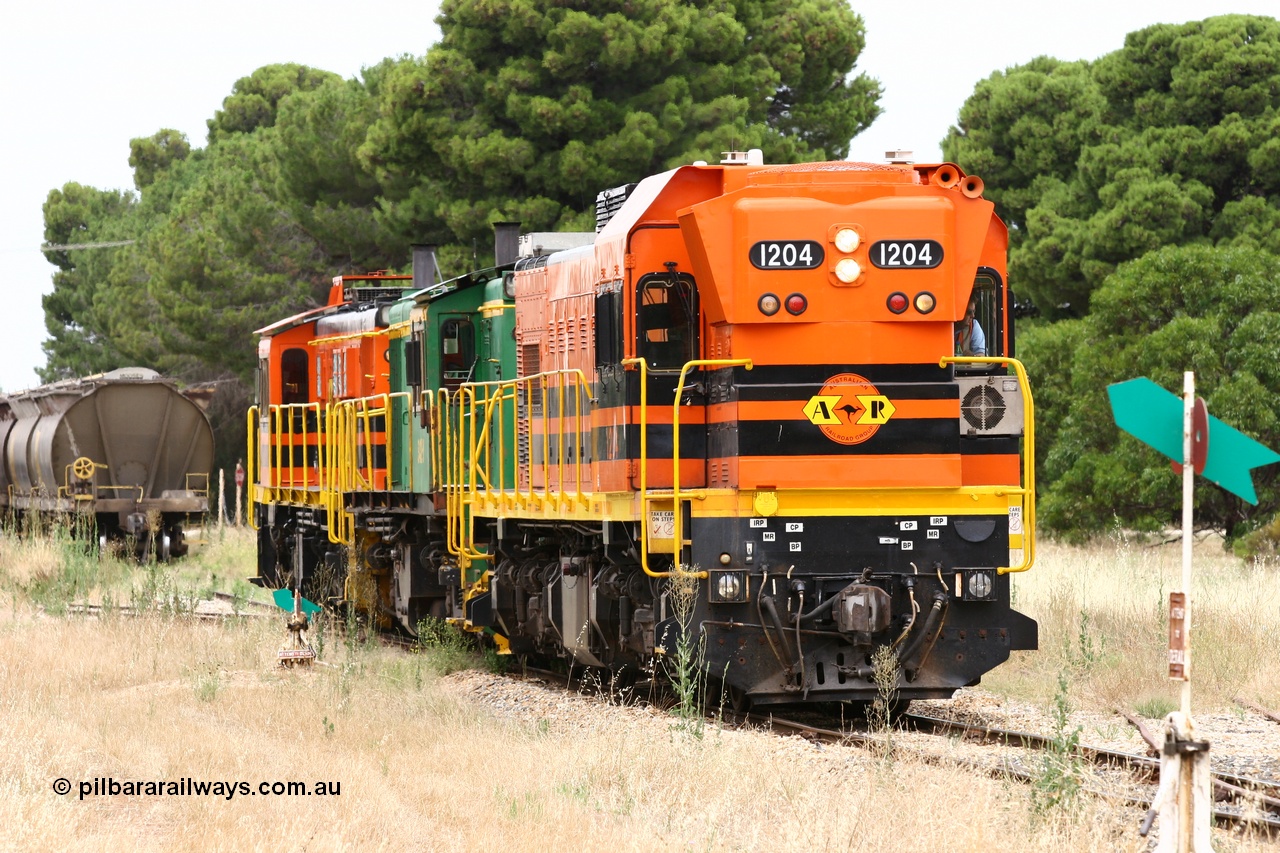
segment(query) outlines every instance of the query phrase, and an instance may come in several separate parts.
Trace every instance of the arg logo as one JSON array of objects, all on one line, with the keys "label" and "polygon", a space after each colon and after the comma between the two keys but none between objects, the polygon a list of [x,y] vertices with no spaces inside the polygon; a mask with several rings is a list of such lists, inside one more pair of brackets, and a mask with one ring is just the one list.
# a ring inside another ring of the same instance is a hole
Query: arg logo
[{"label": "arg logo", "polygon": [[803,406],[803,414],[831,440],[846,445],[856,445],[868,440],[893,416],[895,408],[889,399],[879,393],[878,389],[865,378],[857,374],[845,373],[830,377],[819,392]]}]

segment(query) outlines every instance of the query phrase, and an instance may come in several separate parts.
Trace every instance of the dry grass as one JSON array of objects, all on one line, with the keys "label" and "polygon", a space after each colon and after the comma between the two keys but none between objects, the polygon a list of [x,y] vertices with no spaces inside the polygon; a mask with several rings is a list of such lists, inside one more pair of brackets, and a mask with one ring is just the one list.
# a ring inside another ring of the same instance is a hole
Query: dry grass
[{"label": "dry grass", "polygon": [[[1159,717],[1179,706],[1180,684],[1167,680],[1168,594],[1182,586],[1181,544],[1149,545],[1120,538],[1082,549],[1050,543],[1042,547],[1035,568],[1024,576],[1015,576],[1015,606],[1040,622],[1040,651],[1017,653],[1012,661],[983,680],[986,687],[1001,694],[1046,701],[1054,694],[1058,673],[1069,673],[1073,703],[1105,712],[1117,707]],[[1268,707],[1280,707],[1280,672],[1276,667],[1276,638],[1280,636],[1280,567],[1274,563],[1246,563],[1223,551],[1220,539],[1213,538],[1196,544],[1191,595],[1193,709],[1222,711],[1231,708],[1237,695]]]},{"label": "dry grass", "polygon": [[[21,609],[0,627],[0,701],[6,724],[0,732],[0,819],[13,849],[377,850],[585,850],[938,850],[1033,849],[1056,850],[1112,847],[1121,832],[1116,820],[1100,809],[1089,819],[1035,823],[1019,785],[974,779],[965,771],[925,767],[903,759],[887,765],[857,753],[825,758],[806,744],[783,745],[767,736],[710,730],[699,738],[682,733],[665,720],[618,712],[544,725],[499,719],[443,689],[424,660],[383,649],[337,649],[334,667],[303,673],[280,672],[273,665],[280,627],[269,622],[211,625],[161,617],[107,620],[44,619]],[[341,783],[340,797],[77,797],[78,782],[99,777],[123,780],[298,781]],[[50,785],[59,776],[73,781],[72,794],[57,797]],[[912,814],[908,833],[886,816]]]},{"label": "dry grass", "polygon": [[[275,619],[206,624],[160,609],[145,618],[50,617],[33,604],[28,591],[66,572],[36,547],[0,535],[0,721],[0,850],[285,850],[769,850],[819,851],[1138,850],[1134,815],[1085,798],[1072,813],[1036,817],[1022,784],[981,778],[968,771],[927,766],[899,753],[890,761],[860,752],[708,727],[697,736],[664,717],[634,709],[598,708],[541,720],[498,715],[438,676],[429,656],[331,640],[324,656],[331,666],[286,673],[274,665],[284,628]],[[1104,655],[1133,658],[1128,644],[1155,632],[1160,661],[1155,579],[1127,605],[1110,601],[1150,573],[1140,550],[1108,556],[1047,549],[1039,573],[1019,580],[1019,603],[1042,620],[1044,654],[1021,658],[1002,681],[1036,695],[1064,661],[1080,606],[1107,632]],[[129,780],[341,783],[339,797],[77,796],[78,782],[97,777]],[[168,581],[176,592],[251,569],[253,545],[245,534],[231,534]],[[1246,570],[1222,568],[1224,589],[1203,605],[1203,637],[1216,630],[1216,610],[1237,606],[1275,630],[1276,580],[1233,605],[1248,587]],[[1258,699],[1276,698],[1250,664],[1233,665],[1215,679],[1259,685]],[[1099,694],[1121,688],[1110,664],[1093,664],[1080,678]],[[136,569],[88,592],[121,600],[146,570]],[[1266,850],[1247,841],[1225,840],[1218,850]],[[50,786],[59,776],[72,781],[72,793],[59,797]],[[1251,638],[1227,632],[1222,639],[1254,646]]]}]

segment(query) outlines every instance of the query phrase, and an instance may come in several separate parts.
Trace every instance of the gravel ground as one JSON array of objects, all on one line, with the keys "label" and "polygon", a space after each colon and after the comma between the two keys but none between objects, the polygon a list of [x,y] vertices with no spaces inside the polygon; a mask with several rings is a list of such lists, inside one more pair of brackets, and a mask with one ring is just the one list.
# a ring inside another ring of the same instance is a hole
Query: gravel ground
[{"label": "gravel ground", "polygon": [[[442,679],[442,686],[483,706],[500,717],[550,726],[551,730],[603,726],[621,714],[662,726],[670,725],[671,717],[659,708],[644,704],[618,706],[599,696],[565,690],[533,678],[525,679],[471,670],[459,672]],[[1280,725],[1243,708],[1240,713],[1194,715],[1200,734],[1211,742],[1211,763],[1216,770],[1271,781],[1280,781]],[[1048,708],[996,696],[980,688],[963,689],[950,701],[915,701],[911,712],[947,719],[979,723],[1003,729],[1052,736],[1055,727]],[[897,730],[893,735],[895,745],[951,761],[966,761],[994,769],[1007,765],[1031,769],[1040,765],[1037,752],[1013,747],[999,747]],[[1079,726],[1082,745],[1143,754],[1147,747],[1134,727],[1120,716],[1079,711],[1072,713],[1070,727]],[[765,732],[739,730],[727,735],[773,739],[778,750],[799,751],[831,760],[848,761],[865,750],[814,743],[799,737],[781,737]],[[1144,720],[1155,738],[1163,737],[1163,720]],[[1099,773],[1100,780],[1115,779],[1115,774]]]},{"label": "gravel ground", "polygon": [[[1200,737],[1210,742],[1211,766],[1218,771],[1275,782],[1280,781],[1280,725],[1254,712],[1242,708],[1236,713],[1191,713]],[[949,701],[917,701],[912,704],[912,712],[948,719],[977,723],[1003,729],[1045,735],[1053,735],[1054,723],[1048,708],[997,696],[979,688],[965,688]],[[1083,745],[1139,754],[1146,753],[1146,745],[1136,728],[1118,714],[1077,711],[1071,714],[1070,728],[1080,727],[1080,741]],[[1164,720],[1145,718],[1143,722],[1156,740],[1163,739]]]},{"label": "gravel ground", "polygon": [[[648,704],[613,704],[598,695],[576,692],[533,678],[525,679],[470,670],[442,678],[442,687],[480,705],[501,717],[545,726],[554,731],[593,729],[621,715],[662,728],[671,725],[671,715]],[[1280,724],[1243,709],[1240,713],[1205,713],[1196,717],[1199,730],[1211,742],[1211,763],[1216,771],[1280,782]],[[960,690],[950,701],[917,701],[910,705],[913,712],[949,720],[968,721],[1032,734],[1053,735],[1053,721],[1048,708],[1027,702],[1017,702],[976,688]],[[946,763],[963,762],[998,774],[1003,767],[1035,773],[1043,766],[1043,754],[1029,749],[972,743],[959,738],[897,731],[892,736],[895,747]],[[787,757],[799,757],[830,773],[875,760],[865,748],[811,742],[799,736],[779,736],[759,730],[725,729],[724,738],[768,738],[770,748]],[[1080,744],[1142,754],[1148,750],[1137,730],[1120,716],[1080,711],[1071,714],[1070,727],[1080,726]],[[1146,803],[1155,795],[1155,785],[1136,784],[1124,771],[1093,768],[1092,788],[1133,795]],[[1146,720],[1147,728],[1158,740],[1164,732],[1164,720]],[[1135,810],[1133,820],[1140,821],[1140,813]]]}]

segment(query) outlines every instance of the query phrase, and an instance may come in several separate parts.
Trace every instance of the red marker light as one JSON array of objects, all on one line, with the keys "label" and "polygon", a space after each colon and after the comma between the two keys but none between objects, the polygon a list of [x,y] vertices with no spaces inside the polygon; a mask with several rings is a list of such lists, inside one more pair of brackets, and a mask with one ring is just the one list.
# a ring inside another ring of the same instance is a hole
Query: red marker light
[{"label": "red marker light", "polygon": [[895,292],[888,297],[887,306],[892,313],[896,314],[900,314],[906,311],[909,303],[906,295],[900,292]]},{"label": "red marker light", "polygon": [[802,295],[797,293],[793,293],[786,298],[786,308],[789,313],[793,315],[801,315],[807,308],[807,299]]}]

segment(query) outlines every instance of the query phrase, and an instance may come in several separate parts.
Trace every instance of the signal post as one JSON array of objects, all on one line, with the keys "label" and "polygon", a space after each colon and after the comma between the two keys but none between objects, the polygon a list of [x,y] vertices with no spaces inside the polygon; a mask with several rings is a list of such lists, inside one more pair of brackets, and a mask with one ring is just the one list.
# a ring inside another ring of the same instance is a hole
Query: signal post
[{"label": "signal post", "polygon": [[[1156,853],[1206,853],[1212,849],[1210,832],[1212,789],[1208,741],[1197,738],[1191,711],[1191,600],[1194,475],[1200,474],[1251,503],[1258,503],[1249,473],[1250,469],[1280,460],[1279,455],[1209,415],[1204,400],[1195,396],[1194,372],[1184,372],[1184,393],[1181,400],[1145,377],[1111,385],[1107,388],[1117,426],[1174,460],[1174,470],[1182,474],[1182,588],[1169,594],[1168,678],[1182,683],[1180,710],[1167,715],[1159,788],[1140,833],[1145,836],[1157,814],[1161,831]],[[1211,443],[1216,452],[1211,462],[1209,452]]]}]

